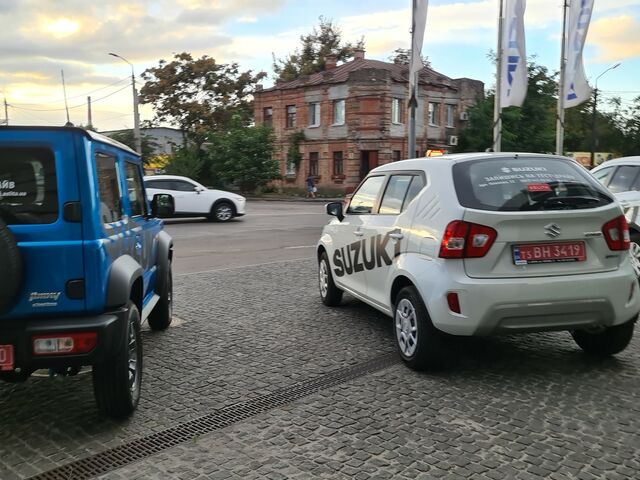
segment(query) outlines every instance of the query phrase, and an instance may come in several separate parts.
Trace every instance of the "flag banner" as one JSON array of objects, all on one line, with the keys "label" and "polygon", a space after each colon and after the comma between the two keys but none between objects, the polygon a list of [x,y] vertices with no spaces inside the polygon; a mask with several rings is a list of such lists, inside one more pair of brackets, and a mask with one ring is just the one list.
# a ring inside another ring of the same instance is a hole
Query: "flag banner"
[{"label": "flag banner", "polygon": [[523,104],[527,91],[527,65],[525,43],[524,20],[524,14],[526,6],[526,0],[505,0],[505,6],[502,27],[502,57],[500,79],[500,107],[519,106]]},{"label": "flag banner", "polygon": [[583,51],[591,17],[593,6],[593,0],[573,0],[570,5],[568,17],[567,36],[567,60],[565,68],[565,74],[564,91],[565,95],[564,102],[564,108],[570,108],[578,105],[589,99],[592,91],[586,79],[583,63]]},{"label": "flag banner", "polygon": [[412,37],[411,60],[409,74],[410,92],[412,92],[416,81],[418,72],[424,67],[422,60],[422,48],[426,24],[428,0],[413,0],[412,25]]}]

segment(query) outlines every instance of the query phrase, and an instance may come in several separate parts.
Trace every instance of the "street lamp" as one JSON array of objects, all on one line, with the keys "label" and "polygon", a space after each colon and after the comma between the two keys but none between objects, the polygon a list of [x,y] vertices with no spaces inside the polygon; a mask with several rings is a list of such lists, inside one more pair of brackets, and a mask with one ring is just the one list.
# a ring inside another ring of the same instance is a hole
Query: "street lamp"
[{"label": "street lamp", "polygon": [[618,62],[601,73],[595,80],[594,97],[592,109],[592,123],[591,127],[592,133],[591,141],[590,164],[592,168],[595,166],[595,156],[596,134],[596,122],[597,104],[598,92],[597,83],[599,78],[609,71],[615,69],[622,64]]},{"label": "street lamp", "polygon": [[134,68],[132,64],[125,58],[121,56],[114,53],[109,53],[109,55],[120,59],[129,64],[131,68],[131,72],[133,95],[134,124],[134,138],[136,150],[139,154],[142,154],[141,136],[140,129],[140,124],[138,104],[138,96],[135,83],[135,79]]}]

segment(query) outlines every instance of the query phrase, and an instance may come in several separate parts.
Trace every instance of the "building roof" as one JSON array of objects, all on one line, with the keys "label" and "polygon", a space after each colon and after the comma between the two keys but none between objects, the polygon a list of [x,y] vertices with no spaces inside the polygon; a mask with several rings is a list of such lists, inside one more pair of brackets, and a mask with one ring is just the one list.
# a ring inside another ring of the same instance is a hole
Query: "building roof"
[{"label": "building roof", "polygon": [[[309,75],[305,75],[289,82],[281,82],[270,88],[262,91],[270,91],[286,89],[292,89],[324,84],[332,84],[343,83],[347,81],[351,72],[367,69],[374,69],[390,71],[391,79],[396,82],[408,82],[408,76],[409,66],[369,59],[356,59],[338,66],[332,69]],[[425,84],[444,86],[457,90],[454,80],[428,67],[424,67],[420,72],[420,83]]]}]

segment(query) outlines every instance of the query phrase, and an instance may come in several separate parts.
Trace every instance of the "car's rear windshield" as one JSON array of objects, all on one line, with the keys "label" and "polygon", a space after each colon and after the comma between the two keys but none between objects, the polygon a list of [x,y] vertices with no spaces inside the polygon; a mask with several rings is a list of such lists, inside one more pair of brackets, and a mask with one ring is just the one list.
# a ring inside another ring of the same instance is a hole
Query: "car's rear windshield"
[{"label": "car's rear windshield", "polygon": [[594,208],[611,203],[614,199],[582,167],[567,159],[552,158],[518,157],[511,158],[484,159],[457,163],[453,167],[453,178],[460,205],[470,208],[493,211],[534,211]]},{"label": "car's rear windshield", "polygon": [[0,217],[8,224],[35,224],[54,223],[58,217],[58,204],[55,159],[52,151],[44,148],[26,148],[0,147]]}]

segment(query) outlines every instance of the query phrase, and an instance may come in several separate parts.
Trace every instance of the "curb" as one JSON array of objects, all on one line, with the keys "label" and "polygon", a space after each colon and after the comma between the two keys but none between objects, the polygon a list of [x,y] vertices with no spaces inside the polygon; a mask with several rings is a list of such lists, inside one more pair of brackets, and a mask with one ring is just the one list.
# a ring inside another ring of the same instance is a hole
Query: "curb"
[{"label": "curb", "polygon": [[268,198],[260,197],[246,197],[247,201],[263,201],[267,202],[271,201],[282,202],[310,203],[319,203],[342,202],[343,198],[313,198],[291,197],[293,198],[285,197]]}]

